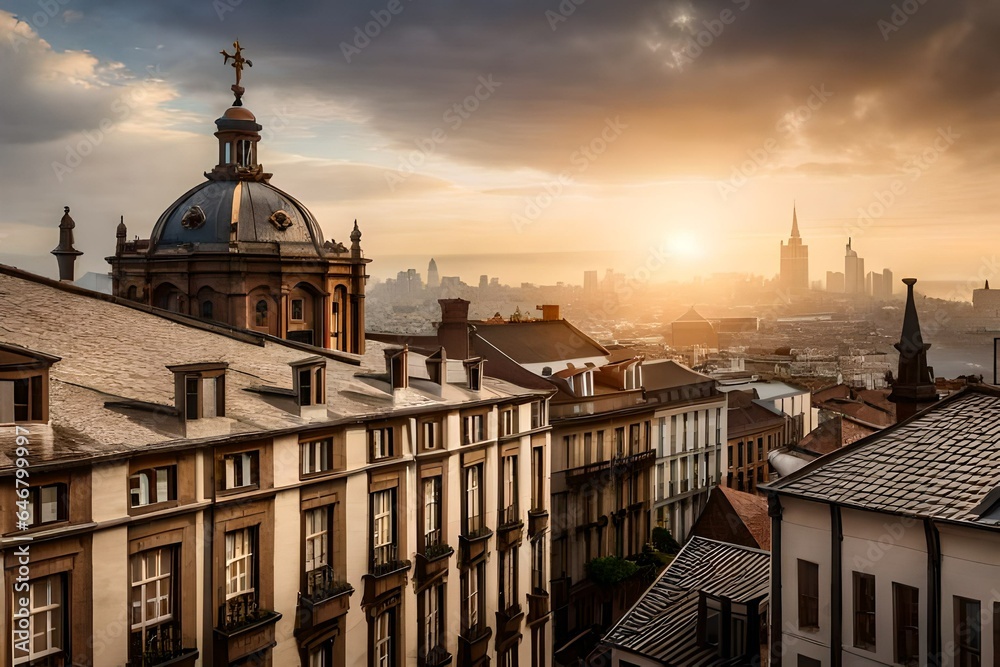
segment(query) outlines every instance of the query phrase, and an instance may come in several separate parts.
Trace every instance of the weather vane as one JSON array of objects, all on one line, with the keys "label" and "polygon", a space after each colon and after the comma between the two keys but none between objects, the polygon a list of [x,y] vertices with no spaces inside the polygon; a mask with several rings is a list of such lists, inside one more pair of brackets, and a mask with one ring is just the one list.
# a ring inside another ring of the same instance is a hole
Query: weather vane
[{"label": "weather vane", "polygon": [[242,56],[242,47],[237,39],[233,44],[234,50],[234,54],[230,54],[225,50],[220,51],[220,54],[224,56],[224,64],[229,64],[230,59],[232,59],[232,66],[235,70],[236,76],[236,84],[231,88],[236,98],[234,106],[242,106],[241,97],[246,90],[240,85],[244,66],[252,67],[252,62]]}]

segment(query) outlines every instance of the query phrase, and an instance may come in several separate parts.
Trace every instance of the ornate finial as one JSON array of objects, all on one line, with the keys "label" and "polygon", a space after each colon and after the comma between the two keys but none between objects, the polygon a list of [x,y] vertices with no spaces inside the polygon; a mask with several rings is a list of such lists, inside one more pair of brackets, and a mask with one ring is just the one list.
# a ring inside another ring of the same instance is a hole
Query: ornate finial
[{"label": "ornate finial", "polygon": [[70,207],[64,206],[64,215],[59,223],[60,235],[59,245],[50,253],[57,257],[60,276],[60,280],[66,282],[74,282],[74,264],[77,257],[84,253],[75,249],[73,231],[76,225],[70,214]]},{"label": "ornate finial", "polygon": [[225,50],[220,51],[220,54],[224,56],[224,64],[229,64],[230,59],[233,59],[232,66],[235,70],[236,76],[236,84],[230,88],[235,96],[234,106],[242,106],[242,96],[245,90],[240,84],[244,67],[252,67],[252,62],[242,56],[242,47],[237,39],[233,44],[234,54],[230,54]]},{"label": "ornate finial", "polygon": [[127,228],[124,222],[124,218],[125,217],[121,216],[120,222],[117,228],[116,233],[116,238],[125,238],[127,234]]},{"label": "ornate finial", "polygon": [[361,238],[362,234],[359,228],[357,220],[355,220],[353,229],[350,235],[351,243],[359,243]]}]

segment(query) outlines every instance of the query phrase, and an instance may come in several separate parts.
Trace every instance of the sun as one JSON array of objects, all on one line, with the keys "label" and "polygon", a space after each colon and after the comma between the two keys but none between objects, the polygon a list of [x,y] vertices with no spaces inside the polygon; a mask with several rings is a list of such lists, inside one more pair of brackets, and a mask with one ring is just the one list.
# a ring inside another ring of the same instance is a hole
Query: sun
[{"label": "sun", "polygon": [[698,259],[702,254],[702,248],[694,234],[683,232],[674,232],[666,238],[666,246],[671,255],[677,259]]}]

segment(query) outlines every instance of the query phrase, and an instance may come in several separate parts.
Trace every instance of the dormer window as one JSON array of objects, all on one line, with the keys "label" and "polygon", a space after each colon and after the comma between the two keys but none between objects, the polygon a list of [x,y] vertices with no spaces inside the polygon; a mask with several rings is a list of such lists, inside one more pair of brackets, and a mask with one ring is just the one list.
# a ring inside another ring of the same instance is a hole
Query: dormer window
[{"label": "dormer window", "polygon": [[297,402],[300,407],[313,406],[326,406],[326,400],[325,386],[326,364],[325,359],[317,356],[296,362],[291,364],[294,374],[293,379]]},{"label": "dormer window", "polygon": [[594,395],[594,388],[593,371],[587,371],[578,374],[573,377],[573,387],[575,395],[582,397],[589,397]]},{"label": "dormer window", "polygon": [[225,416],[225,375],[228,363],[207,363],[172,366],[167,367],[175,374],[175,387],[176,405],[183,421],[191,421]]},{"label": "dormer window", "polygon": [[483,361],[479,359],[465,361],[467,377],[467,383],[470,391],[480,391],[482,386]]},{"label": "dormer window", "polygon": [[628,390],[639,389],[642,385],[641,363],[638,362],[631,365],[623,371],[624,381],[624,389]]},{"label": "dormer window", "polygon": [[392,390],[400,389],[404,389],[408,387],[408,349],[405,345],[402,349],[385,349],[386,368]]},{"label": "dormer window", "polygon": [[16,346],[0,345],[0,424],[48,421],[48,386],[49,366],[58,361],[58,357],[47,355]]}]

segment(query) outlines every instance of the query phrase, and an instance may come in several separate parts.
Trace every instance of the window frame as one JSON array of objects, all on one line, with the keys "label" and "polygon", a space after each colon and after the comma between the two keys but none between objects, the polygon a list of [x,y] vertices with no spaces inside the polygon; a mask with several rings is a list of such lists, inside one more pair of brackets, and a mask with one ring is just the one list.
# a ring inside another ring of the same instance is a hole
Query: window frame
[{"label": "window frame", "polygon": [[300,479],[330,473],[333,469],[334,449],[333,436],[330,437],[300,442]]},{"label": "window frame", "polygon": [[442,475],[433,475],[421,478],[421,496],[423,503],[423,543],[425,552],[431,547],[443,545],[443,538]]},{"label": "window frame", "polygon": [[368,435],[369,457],[372,462],[396,458],[395,437],[395,427],[391,426],[384,426],[382,427],[368,429]]},{"label": "window frame", "polygon": [[[17,644],[12,645],[12,664],[17,667],[39,664],[37,660],[46,658],[50,659],[62,655],[66,657],[69,619],[68,615],[69,607],[67,603],[68,577],[65,572],[36,578],[28,581],[28,619],[29,647],[27,655],[17,656],[18,651]],[[35,652],[36,619],[44,614],[46,648],[39,652]],[[45,583],[45,603],[37,606],[36,586]],[[52,635],[57,635],[53,640]]]},{"label": "window frame", "polygon": [[[129,475],[129,509],[141,509],[155,505],[159,505],[177,500],[177,464],[167,464],[138,470]],[[164,473],[166,477],[166,498],[160,498],[160,473]],[[143,488],[142,481],[145,477],[145,502],[141,502]],[[133,486],[133,481],[137,482],[139,486]],[[138,494],[140,502],[135,502]]]},{"label": "window frame", "polygon": [[[895,663],[910,666],[915,666],[919,664],[920,656],[920,588],[893,582],[893,658]],[[910,654],[908,643],[916,650],[915,654]],[[907,605],[910,609],[901,609],[903,605]],[[910,642],[906,642],[909,634]]]},{"label": "window frame", "polygon": [[[69,500],[68,483],[60,481],[29,486],[27,502],[25,506],[28,513],[28,518],[26,522],[28,530],[43,526],[48,526],[69,521]],[[55,503],[55,518],[45,521],[39,519],[46,514],[44,513],[45,504]],[[45,490],[55,488],[55,501],[48,501],[43,498]],[[23,500],[19,500],[17,506],[20,510]]]},{"label": "window frame", "polygon": [[852,576],[853,580],[853,646],[867,651],[876,651],[877,628],[876,620],[877,594],[874,574],[854,571]]},{"label": "window frame", "polygon": [[[224,603],[245,595],[257,600],[257,589],[256,579],[259,568],[257,562],[258,553],[257,544],[257,526],[249,526],[225,532],[224,539],[225,556],[224,565],[224,577],[226,589]],[[246,586],[242,588],[232,587],[233,582],[246,579]],[[244,552],[237,556],[236,549],[237,545],[244,548]],[[245,563],[242,568],[237,564],[241,562]],[[229,543],[232,536],[232,549]],[[242,538],[237,542],[237,535]]]},{"label": "window frame", "polygon": [[[129,558],[131,612],[136,611],[135,588],[140,590],[140,621],[136,624],[134,615],[130,615],[129,628],[130,632],[129,647],[130,659],[139,660],[142,655],[133,655],[133,649],[136,644],[134,635],[138,632],[138,646],[145,647],[153,637],[163,638],[162,631],[169,627],[173,633],[179,629],[180,613],[179,607],[180,601],[178,568],[179,562],[177,545],[172,544],[133,553]],[[168,610],[166,614],[161,613],[153,619],[144,618],[152,601],[158,610],[164,599]],[[148,555],[156,555],[156,570],[153,574],[147,569]],[[140,563],[141,577],[136,581],[135,562]],[[154,597],[151,599],[146,589],[148,585],[154,588]],[[168,571],[164,574],[164,562],[168,567]],[[160,583],[166,581],[165,586]]]},{"label": "window frame", "polygon": [[463,533],[468,538],[478,537],[486,532],[484,512],[485,498],[484,480],[485,466],[484,462],[478,462],[464,467],[463,474]]},{"label": "window frame", "polygon": [[797,588],[798,610],[798,629],[820,630],[819,610],[819,564],[801,559],[797,559]]},{"label": "window frame", "polygon": [[[221,482],[223,491],[241,491],[260,487],[260,451],[255,449],[222,454],[222,477]],[[238,469],[241,476],[246,476],[247,480],[244,484],[235,485]],[[244,460],[238,468],[236,464],[237,456]],[[231,460],[233,464],[231,475],[229,464]]]}]

